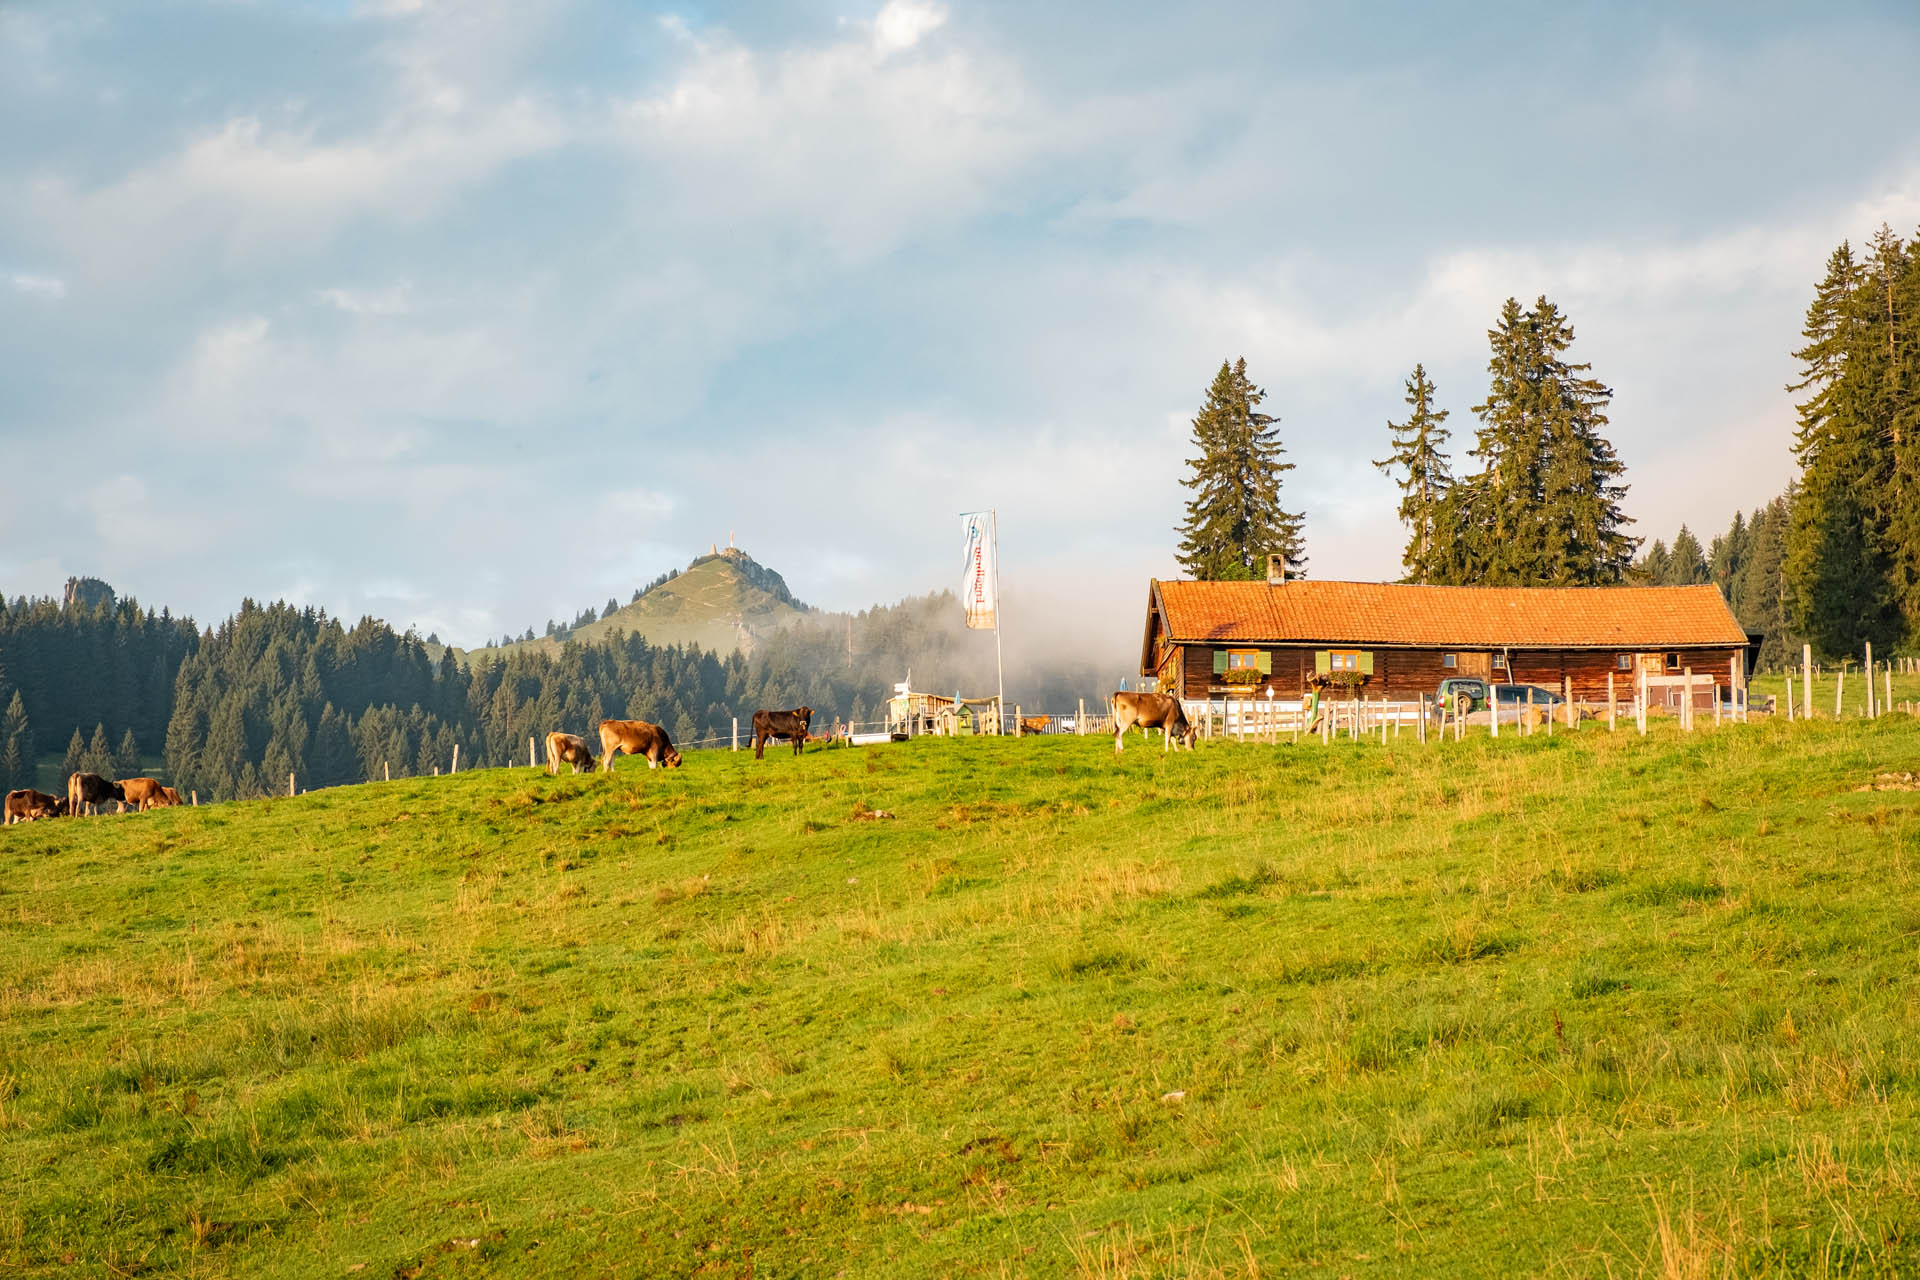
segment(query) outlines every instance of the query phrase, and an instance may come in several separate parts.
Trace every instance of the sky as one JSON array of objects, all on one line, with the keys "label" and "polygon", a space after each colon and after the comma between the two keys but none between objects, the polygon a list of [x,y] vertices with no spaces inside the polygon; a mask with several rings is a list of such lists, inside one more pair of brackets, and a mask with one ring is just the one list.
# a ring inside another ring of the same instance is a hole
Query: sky
[{"label": "sky", "polygon": [[1173,576],[1191,419],[1222,359],[1245,358],[1294,462],[1282,496],[1304,515],[1312,577],[1393,579],[1404,542],[1391,481],[1375,470],[1416,361],[1435,378],[1462,465],[1486,387],[1487,335],[1505,298],[1550,297],[1575,325],[1574,357],[1615,390],[1609,434],[1626,466],[1634,533],[1669,539],[1684,521],[1705,539],[1791,479],[1793,347],[1826,256],[1841,240],[1920,227],[1920,13],[1910,4],[969,3],[910,0],[671,5],[570,0],[0,1],[0,592],[49,595],[77,573],[210,624],[251,596],[375,616],[470,647],[617,598],[731,536],[813,605],[849,610],[959,584],[962,510],[998,510],[1008,649],[1059,649],[1123,663],[1137,647],[1148,578]]}]

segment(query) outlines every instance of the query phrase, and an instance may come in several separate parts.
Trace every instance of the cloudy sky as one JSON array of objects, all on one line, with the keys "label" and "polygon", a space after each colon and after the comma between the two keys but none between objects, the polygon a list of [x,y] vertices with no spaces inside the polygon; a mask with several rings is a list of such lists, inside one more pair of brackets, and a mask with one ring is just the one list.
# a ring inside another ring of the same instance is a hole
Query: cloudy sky
[{"label": "cloudy sky", "polygon": [[588,0],[212,0],[206,3],[0,0],[0,591],[42,595],[79,572],[209,622],[250,594],[378,615],[468,645],[617,597],[732,533],[812,603],[846,609],[948,585],[959,575],[958,511],[998,508],[1012,646],[1044,637],[1122,655],[1136,643],[1145,578],[1170,575],[1188,422],[1221,358],[1244,355],[1283,425],[1315,577],[1392,578],[1402,541],[1389,482],[1374,471],[1409,368],[1424,360],[1465,448],[1485,383],[1486,331],[1506,296],[1554,298],[1577,326],[1576,354],[1617,391],[1612,424],[1642,534],[1717,528],[1789,479],[1791,346],[1826,253],[1843,238],[1920,224],[1920,17],[1911,4],[1060,4],[911,0],[665,5]]}]

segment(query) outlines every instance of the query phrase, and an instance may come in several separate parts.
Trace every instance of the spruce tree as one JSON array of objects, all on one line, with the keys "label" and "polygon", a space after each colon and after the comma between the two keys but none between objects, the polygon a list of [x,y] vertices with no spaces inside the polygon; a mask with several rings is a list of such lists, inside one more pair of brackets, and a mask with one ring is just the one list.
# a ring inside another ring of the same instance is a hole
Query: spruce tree
[{"label": "spruce tree", "polygon": [[114,776],[121,778],[139,776],[143,773],[138,743],[130,727],[124,731],[118,747],[114,754]]},{"label": "spruce tree", "polygon": [[1180,482],[1196,494],[1186,505],[1177,560],[1192,577],[1203,580],[1248,579],[1264,574],[1266,554],[1282,554],[1289,572],[1298,572],[1305,564],[1301,515],[1283,510],[1280,498],[1282,476],[1295,465],[1284,461],[1275,418],[1257,411],[1266,394],[1250,382],[1244,358],[1231,364],[1223,362],[1192,425],[1192,440],[1199,456],[1187,460],[1193,474]]},{"label": "spruce tree", "polygon": [[1672,586],[1701,584],[1710,581],[1709,569],[1698,538],[1683,524],[1673,543],[1666,572],[1659,584]]},{"label": "spruce tree", "polygon": [[1388,458],[1373,464],[1391,477],[1400,471],[1405,477],[1397,481],[1403,496],[1397,512],[1411,533],[1403,558],[1407,582],[1423,583],[1437,580],[1445,571],[1445,545],[1459,536],[1442,501],[1453,484],[1448,462],[1442,448],[1451,434],[1443,425],[1450,411],[1433,409],[1434,386],[1421,364],[1417,364],[1405,385],[1405,401],[1413,410],[1405,424],[1388,423],[1394,448]]},{"label": "spruce tree", "polygon": [[1877,391],[1872,376],[1881,351],[1873,327],[1875,297],[1871,280],[1845,242],[1831,255],[1802,329],[1806,344],[1793,353],[1802,366],[1802,377],[1787,390],[1810,393],[1796,405],[1800,419],[1793,447],[1801,469],[1787,543],[1786,573],[1795,623],[1824,657],[1835,658],[1858,653],[1867,641],[1886,649],[1902,630],[1895,593],[1890,511],[1891,465],[1876,418]]},{"label": "spruce tree", "polygon": [[0,720],[0,753],[11,752],[16,762],[11,766],[0,766],[0,775],[6,779],[6,789],[10,790],[33,785],[32,775],[35,756],[35,743],[20,692],[15,690]]},{"label": "spruce tree", "polygon": [[0,747],[0,790],[9,791],[30,786],[33,782],[29,760],[21,751],[19,735],[6,736]]},{"label": "spruce tree", "polygon": [[103,724],[98,724],[85,750],[80,767],[83,772],[90,772],[113,778],[117,771],[113,751]]},{"label": "spruce tree", "polygon": [[76,726],[71,737],[62,762],[61,775],[62,783],[75,773],[84,771],[84,763],[87,753],[86,742],[80,731]]},{"label": "spruce tree", "polygon": [[1611,390],[1586,375],[1591,366],[1562,359],[1575,338],[1572,326],[1555,305],[1543,296],[1525,313],[1512,297],[1504,304],[1497,326],[1490,332],[1489,395],[1474,411],[1481,421],[1472,453],[1482,464],[1473,488],[1475,510],[1466,524],[1473,558],[1484,566],[1480,580],[1503,585],[1606,585],[1624,580],[1639,542],[1623,532],[1629,521],[1618,506],[1627,489],[1619,480],[1625,469],[1602,434]]},{"label": "spruce tree", "polygon": [[1669,580],[1672,558],[1664,542],[1656,538],[1643,556],[1635,562],[1630,576],[1637,582],[1649,585],[1665,585]]}]

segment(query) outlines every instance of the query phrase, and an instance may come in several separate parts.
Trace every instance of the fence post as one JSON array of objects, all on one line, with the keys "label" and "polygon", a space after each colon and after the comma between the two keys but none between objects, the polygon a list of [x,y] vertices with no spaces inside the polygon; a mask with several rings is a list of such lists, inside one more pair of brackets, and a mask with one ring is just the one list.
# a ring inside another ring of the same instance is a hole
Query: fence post
[{"label": "fence post", "polygon": [[1883,714],[1892,706],[1891,678],[1892,670],[1891,664],[1887,664],[1883,673],[1883,679],[1885,691],[1885,696],[1881,705]]},{"label": "fence post", "polygon": [[1078,703],[1078,712],[1076,718],[1076,736],[1085,736],[1085,701],[1082,697]]},{"label": "fence post", "polygon": [[383,771],[384,781],[391,782],[390,763],[383,760]]},{"label": "fence post", "polygon": [[1871,642],[1867,641],[1865,645],[1865,655],[1864,672],[1866,683],[1865,714],[1870,719],[1876,714],[1874,680],[1875,670]]},{"label": "fence post", "polygon": [[1836,670],[1836,692],[1834,716],[1836,720],[1840,719],[1842,714],[1842,703],[1844,684],[1845,667],[1841,667]]},{"label": "fence post", "polygon": [[1813,718],[1811,644],[1803,644],[1803,659],[1802,678],[1803,688],[1802,709],[1807,718]]},{"label": "fence post", "polygon": [[1615,679],[1613,671],[1609,670],[1607,678],[1608,728],[1610,733],[1616,730]]},{"label": "fence post", "polygon": [[739,751],[738,732],[738,716],[732,717],[731,741],[731,750],[735,752]]},{"label": "fence post", "polygon": [[530,736],[528,741],[529,745],[529,768],[537,767],[535,755],[535,741],[534,737]]},{"label": "fence post", "polygon": [[459,746],[456,742],[452,749],[452,756],[450,774],[457,774],[458,768],[459,750]]},{"label": "fence post", "polygon": [[1499,716],[1497,699],[1493,682],[1489,680],[1486,685],[1490,720],[1490,736],[1494,738],[1498,737]]},{"label": "fence post", "polygon": [[1648,689],[1646,668],[1644,662],[1640,667],[1638,675],[1639,690],[1636,700],[1635,714],[1638,730],[1641,736],[1645,736],[1647,732],[1646,718]]},{"label": "fence post", "polygon": [[290,770],[289,777],[289,784],[288,795],[291,797],[296,795],[295,773]]},{"label": "fence post", "polygon": [[198,803],[197,796],[197,789],[190,792],[192,806],[196,808]]},{"label": "fence post", "polygon": [[1710,675],[1709,679],[1714,709],[1714,723],[1717,728],[1722,724],[1722,714],[1721,705],[1717,690],[1715,677]]}]

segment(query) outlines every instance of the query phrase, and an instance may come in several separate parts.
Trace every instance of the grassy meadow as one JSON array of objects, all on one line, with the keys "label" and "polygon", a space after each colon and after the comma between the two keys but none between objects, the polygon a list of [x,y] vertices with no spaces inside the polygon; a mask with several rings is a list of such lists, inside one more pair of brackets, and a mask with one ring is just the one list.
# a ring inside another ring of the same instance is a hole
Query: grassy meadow
[{"label": "grassy meadow", "polygon": [[1860,790],[1881,773],[1920,769],[1920,722],[1883,720],[1572,733],[1439,744],[1209,745],[1172,756],[1092,738],[925,740],[879,748],[695,754],[674,774],[624,766],[611,778],[494,770],[196,809],[0,830],[0,1274],[354,1276],[1897,1276],[1920,1268],[1920,790]]}]

